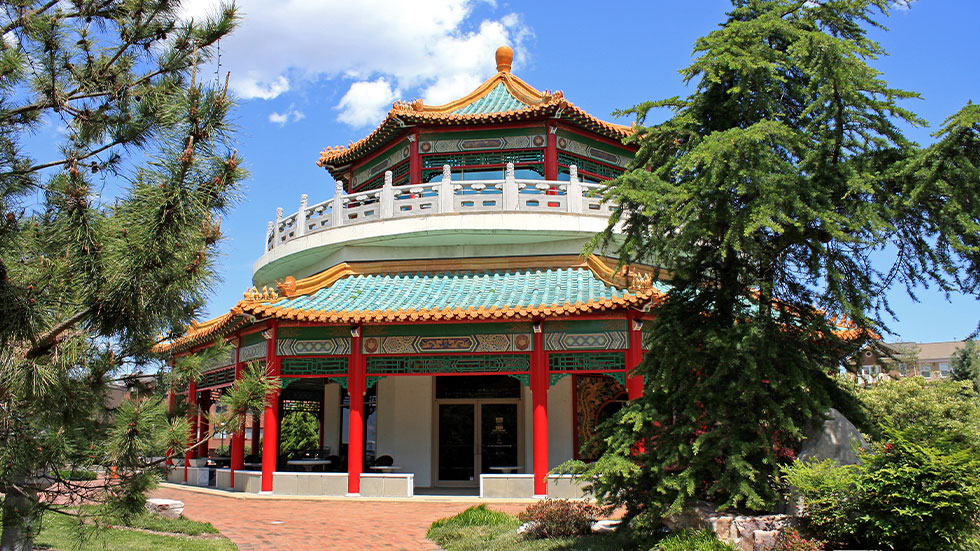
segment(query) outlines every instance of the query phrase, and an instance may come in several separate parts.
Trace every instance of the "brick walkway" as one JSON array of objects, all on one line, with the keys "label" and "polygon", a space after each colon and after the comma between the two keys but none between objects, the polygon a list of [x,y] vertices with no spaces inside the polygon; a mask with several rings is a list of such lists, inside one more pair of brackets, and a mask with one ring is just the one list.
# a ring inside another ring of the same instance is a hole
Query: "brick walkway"
[{"label": "brick walkway", "polygon": [[[429,526],[434,520],[455,514],[479,502],[475,498],[471,501],[431,501],[426,496],[412,501],[321,500],[253,498],[247,499],[238,494],[223,495],[184,489],[166,485],[154,492],[154,496],[180,500],[185,503],[184,515],[191,519],[210,522],[244,551],[378,550],[432,551],[441,548],[424,537]],[[491,502],[488,507],[510,513],[517,513],[526,507],[527,503]]]}]

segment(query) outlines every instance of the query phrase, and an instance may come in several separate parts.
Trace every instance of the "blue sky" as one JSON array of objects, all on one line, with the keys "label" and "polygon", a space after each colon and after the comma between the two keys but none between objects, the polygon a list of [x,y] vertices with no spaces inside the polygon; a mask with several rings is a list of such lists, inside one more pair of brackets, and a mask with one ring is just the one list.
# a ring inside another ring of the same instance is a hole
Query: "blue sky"
[{"label": "blue sky", "polygon": [[[524,2],[453,0],[343,0],[270,2],[261,0],[239,0],[245,19],[242,29],[221,44],[221,74],[231,70],[232,89],[242,98],[235,118],[240,130],[238,147],[252,174],[244,200],[223,222],[228,239],[221,262],[224,281],[218,287],[207,315],[219,315],[231,307],[251,284],[252,265],[262,252],[267,220],[272,220],[279,205],[288,213],[297,210],[301,194],[308,193],[312,204],[331,197],[334,187],[332,177],[314,164],[322,148],[358,140],[374,128],[395,99],[423,98],[428,103],[442,103],[460,96],[494,73],[493,50],[504,42],[516,51],[514,73],[539,89],[563,90],[567,99],[597,116],[612,121],[611,112],[643,101],[687,93],[677,71],[690,63],[693,41],[723,21],[729,2],[718,0],[611,2],[552,1]],[[980,73],[977,60],[980,3],[975,0],[923,0],[906,9],[896,9],[886,22],[891,31],[872,33],[891,55],[875,63],[891,85],[920,92],[924,99],[909,101],[907,106],[930,122],[931,129],[908,129],[909,136],[924,145],[944,118],[969,101],[980,102]],[[980,315],[977,300],[953,296],[951,304],[931,291],[921,290],[919,305],[896,291],[891,299],[899,319],[890,325],[903,339],[923,341],[963,339],[975,328]],[[205,12],[211,1],[193,1],[189,14]]]}]

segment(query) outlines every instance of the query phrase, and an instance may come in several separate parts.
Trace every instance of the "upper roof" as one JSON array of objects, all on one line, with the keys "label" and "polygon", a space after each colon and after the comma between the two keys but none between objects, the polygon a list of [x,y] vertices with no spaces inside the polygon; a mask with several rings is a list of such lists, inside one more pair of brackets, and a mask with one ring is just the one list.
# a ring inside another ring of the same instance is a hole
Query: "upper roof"
[{"label": "upper roof", "polygon": [[347,146],[324,148],[317,165],[329,168],[349,163],[367,154],[405,128],[407,124],[439,125],[443,126],[485,124],[549,117],[559,117],[604,136],[619,140],[632,133],[631,127],[603,121],[589,114],[565,99],[562,92],[539,91],[510,72],[513,51],[504,45],[496,51],[497,73],[464,97],[443,105],[436,106],[424,105],[420,99],[410,102],[396,101],[382,123],[369,136]]}]

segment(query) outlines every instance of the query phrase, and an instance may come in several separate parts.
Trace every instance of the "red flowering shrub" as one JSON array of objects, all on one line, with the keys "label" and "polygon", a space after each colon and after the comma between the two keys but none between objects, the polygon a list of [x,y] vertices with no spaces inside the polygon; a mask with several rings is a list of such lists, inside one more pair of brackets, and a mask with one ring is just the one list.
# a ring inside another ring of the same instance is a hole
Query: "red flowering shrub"
[{"label": "red flowering shrub", "polygon": [[787,527],[782,530],[774,546],[768,551],[823,551],[826,542],[814,539],[807,539],[801,536],[795,528]]},{"label": "red flowering shrub", "polygon": [[541,538],[564,537],[589,534],[593,523],[604,513],[603,509],[590,503],[560,499],[545,499],[531,505],[518,515],[518,519],[525,524],[525,534],[532,538]]}]

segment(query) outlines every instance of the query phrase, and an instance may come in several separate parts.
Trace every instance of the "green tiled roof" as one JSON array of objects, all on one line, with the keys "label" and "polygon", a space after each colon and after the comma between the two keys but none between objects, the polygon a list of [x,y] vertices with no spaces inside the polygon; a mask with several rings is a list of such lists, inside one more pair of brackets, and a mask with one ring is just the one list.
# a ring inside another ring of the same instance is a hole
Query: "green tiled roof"
[{"label": "green tiled roof", "polygon": [[472,103],[454,111],[457,114],[474,114],[499,113],[527,108],[527,105],[517,99],[509,92],[504,84],[500,83],[487,94],[481,98]]},{"label": "green tiled roof", "polygon": [[[362,312],[373,311],[467,309],[495,309],[533,307],[570,304],[629,296],[629,292],[609,285],[599,279],[588,268],[563,268],[542,270],[365,275],[349,276],[311,294],[277,301],[267,306],[308,311]],[[659,291],[666,291],[666,285],[659,283],[655,285]]]}]

